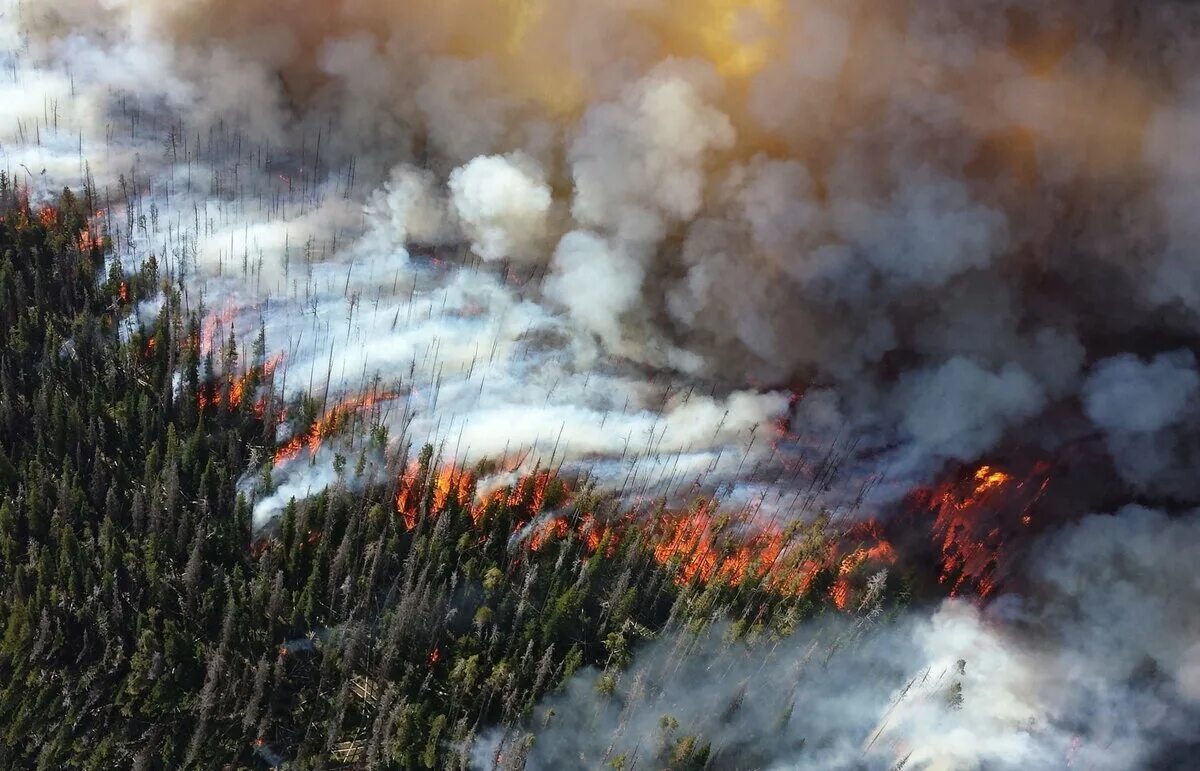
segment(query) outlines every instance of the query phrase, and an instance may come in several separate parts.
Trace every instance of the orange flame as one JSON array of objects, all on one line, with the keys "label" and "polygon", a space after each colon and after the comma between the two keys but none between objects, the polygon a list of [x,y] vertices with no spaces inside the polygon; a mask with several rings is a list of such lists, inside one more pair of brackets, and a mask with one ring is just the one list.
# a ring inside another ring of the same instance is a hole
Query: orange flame
[{"label": "orange flame", "polygon": [[[451,500],[456,501],[460,507],[469,507],[474,496],[475,476],[468,471],[459,469],[453,464],[448,467],[434,471],[431,481],[433,493],[430,514],[435,517],[444,511]],[[406,530],[412,531],[418,523],[420,499],[419,488],[421,481],[419,477],[419,466],[413,462],[400,478],[395,499],[395,509],[403,518]]]},{"label": "orange flame", "polygon": [[[94,213],[79,234],[78,243],[80,250],[84,252],[103,248],[102,228],[105,212],[101,210]],[[123,295],[122,300],[126,300]]]},{"label": "orange flame", "polygon": [[577,515],[556,514],[537,522],[551,481],[558,481],[565,493],[564,507],[571,504],[571,490],[548,471],[537,471],[471,505],[475,487],[475,476],[452,465],[423,481],[414,463],[400,476],[394,505],[407,530],[413,530],[420,520],[422,499],[429,494],[429,516],[438,517],[452,499],[469,512],[476,527],[481,527],[498,508],[516,511],[513,533],[527,532],[525,539],[530,553],[542,552],[550,542],[576,537],[587,554],[613,554],[626,533],[636,531],[656,563],[673,571],[673,580],[679,585],[720,581],[733,587],[760,580],[772,592],[800,597],[810,591],[817,576],[825,570],[836,579],[830,594],[837,606],[844,609],[856,588],[865,581],[861,567],[894,563],[897,554],[873,522],[858,523],[814,553],[800,548],[794,532],[755,522],[747,511],[737,515],[721,514],[710,500],[685,513],[661,510],[651,516],[641,516],[634,508],[615,521],[601,522],[590,512]]},{"label": "orange flame", "polygon": [[313,423],[307,431],[294,436],[275,452],[274,459],[275,466],[296,458],[306,447],[311,455],[317,451],[324,440],[343,428],[350,417],[362,410],[371,408],[378,403],[395,397],[392,393],[383,393],[349,397],[335,405]]},{"label": "orange flame", "polygon": [[[228,390],[228,398],[218,383],[205,383],[199,389],[197,397],[201,411],[209,406],[224,407],[230,410],[237,409],[243,401],[252,380],[271,376],[282,361],[282,353],[269,359],[260,367],[253,367],[241,376],[231,376],[226,379]],[[265,394],[254,405],[255,414],[261,418],[265,414],[266,398]],[[145,352],[148,358],[154,349],[155,340],[151,337]]]},{"label": "orange flame", "polygon": [[569,530],[567,521],[565,517],[555,517],[540,524],[532,533],[530,539],[530,549],[535,552],[540,551],[545,544],[550,540],[566,538]]},{"label": "orange flame", "polygon": [[201,358],[214,350],[218,332],[228,327],[236,316],[237,308],[230,303],[221,312],[213,311],[208,313],[202,321],[199,345]]},{"label": "orange flame", "polygon": [[951,597],[969,591],[984,599],[994,591],[1007,554],[1006,541],[1012,532],[1012,518],[1026,526],[1032,523],[1032,508],[1045,492],[1050,482],[1051,464],[1040,461],[1034,464],[1028,476],[1022,479],[992,465],[982,464],[966,477],[953,478],[930,490],[916,491],[909,500],[934,512],[933,538],[941,553],[940,583],[948,586]]}]

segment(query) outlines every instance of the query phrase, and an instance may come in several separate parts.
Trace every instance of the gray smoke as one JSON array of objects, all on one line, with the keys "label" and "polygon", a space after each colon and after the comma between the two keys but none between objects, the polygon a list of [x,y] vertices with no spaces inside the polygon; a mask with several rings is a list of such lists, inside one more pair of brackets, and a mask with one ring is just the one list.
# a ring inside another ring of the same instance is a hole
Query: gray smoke
[{"label": "gray smoke", "polygon": [[[734,13],[715,0],[687,10],[671,2],[518,4],[335,2],[281,15],[271,3],[213,0],[191,3],[74,1],[17,5],[8,33],[47,91],[41,103],[70,86],[79,132],[106,129],[106,153],[112,152],[114,98],[131,96],[200,144],[189,151],[213,173],[226,162],[211,150],[213,129],[236,127],[239,139],[275,156],[312,202],[283,227],[267,228],[243,210],[227,218],[230,244],[205,232],[200,280],[241,248],[276,252],[261,271],[280,270],[279,248],[344,230],[343,246],[322,258],[368,260],[418,244],[462,245],[485,263],[521,266],[538,279],[527,294],[610,355],[722,387],[820,385],[832,387],[851,432],[893,452],[892,469],[918,479],[949,459],[970,460],[1030,431],[1046,412],[1075,414],[1074,437],[1090,430],[1076,406],[1086,367],[1131,345],[1150,357],[1197,330],[1200,291],[1190,255],[1194,186],[1187,149],[1197,143],[1195,11],[1183,3],[1125,4],[1104,0],[1069,5],[993,0],[982,4],[755,2]],[[113,169],[130,160],[161,168],[161,160],[133,141]],[[254,288],[256,299],[294,291],[278,279]],[[1160,489],[1194,501],[1200,488],[1179,480]],[[17,108],[36,123],[39,106],[27,86]],[[1125,465],[1127,438],[1110,442],[1114,463]],[[346,196],[371,201],[365,211],[343,206]],[[1153,471],[1121,471],[1132,482]]]}]

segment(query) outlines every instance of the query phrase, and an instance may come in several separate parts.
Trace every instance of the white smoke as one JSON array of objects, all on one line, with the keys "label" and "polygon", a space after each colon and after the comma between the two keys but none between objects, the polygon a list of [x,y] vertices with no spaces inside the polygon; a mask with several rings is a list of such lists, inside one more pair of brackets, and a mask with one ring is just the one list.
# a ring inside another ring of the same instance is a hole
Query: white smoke
[{"label": "white smoke", "polygon": [[[1197,682],[1200,624],[1189,610],[1200,597],[1186,549],[1175,546],[1200,539],[1200,516],[1172,519],[1158,511],[1130,506],[1114,515],[1089,517],[1049,539],[1031,556],[1029,585],[1024,597],[1004,596],[984,611],[960,599],[885,621],[862,609],[858,618],[812,620],[784,638],[770,632],[734,642],[720,626],[697,637],[682,631],[648,645],[621,675],[614,697],[596,694],[597,672],[581,673],[537,709],[529,769],[557,768],[567,764],[597,767],[618,755],[637,765],[656,765],[656,753],[674,746],[664,739],[663,716],[679,721],[671,739],[692,735],[712,744],[714,766],[789,769],[866,768],[1010,769],[1185,767],[1183,756],[1164,754],[1164,748],[1195,740],[1190,730],[1200,705]],[[475,751],[476,766],[489,769],[500,734],[492,733]]]},{"label": "white smoke", "polygon": [[543,178],[543,173],[529,158],[518,155],[511,158],[495,156],[480,156],[449,174],[448,185],[453,203],[475,253],[487,261],[506,259],[522,260],[536,254],[546,231],[546,222],[551,206],[551,192]]}]

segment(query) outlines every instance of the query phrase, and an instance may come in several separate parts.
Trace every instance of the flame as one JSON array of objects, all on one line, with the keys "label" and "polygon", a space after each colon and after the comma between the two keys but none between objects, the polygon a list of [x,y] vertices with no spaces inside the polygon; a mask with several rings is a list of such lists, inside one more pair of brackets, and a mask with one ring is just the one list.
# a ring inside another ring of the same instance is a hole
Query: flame
[{"label": "flame", "polygon": [[977,484],[973,495],[977,496],[987,491],[1006,484],[1012,480],[1011,475],[999,470],[994,469],[987,465],[983,465],[976,470],[974,477]]},{"label": "flame", "polygon": [[[475,476],[468,471],[459,469],[453,464],[448,467],[434,471],[430,481],[433,491],[430,514],[435,517],[445,510],[449,502],[453,500],[462,508],[469,507],[473,501],[475,488]],[[399,479],[395,499],[395,509],[402,517],[406,530],[413,531],[419,522],[420,490],[420,468],[416,463],[412,463]],[[477,516],[476,511],[472,510],[473,519]]]},{"label": "flame", "polygon": [[[81,251],[85,252],[103,248],[102,227],[105,215],[104,209],[93,213],[88,222],[80,232],[78,238],[78,244]],[[126,297],[122,295],[122,301],[125,301]]]},{"label": "flame", "polygon": [[[279,354],[269,358],[261,367],[254,367],[240,376],[230,376],[224,379],[228,389],[228,399],[225,395],[225,391],[218,382],[202,384],[197,395],[199,407],[203,410],[210,406],[225,407],[230,410],[237,409],[246,397],[247,390],[253,380],[271,376],[282,361],[283,355]],[[260,418],[265,415],[267,396],[265,395],[257,400],[254,406],[255,413]],[[145,350],[147,357],[151,355],[155,346],[155,340],[151,338]]]},{"label": "flame", "polygon": [[592,514],[588,514],[583,517],[580,529],[584,539],[586,550],[590,553],[594,553],[598,550],[608,533],[607,529],[597,523]]},{"label": "flame", "polygon": [[[20,230],[34,219],[44,228],[51,228],[59,224],[63,215],[57,206],[50,204],[41,206],[35,211],[31,208],[27,192],[23,189],[18,192],[18,198],[15,210],[16,216],[13,222],[14,229]],[[102,227],[104,211],[94,212],[76,236],[80,251],[86,252],[103,247]],[[5,222],[5,216],[0,214],[0,222]]]},{"label": "flame", "polygon": [[314,455],[324,440],[344,427],[350,417],[363,410],[368,409],[381,402],[394,398],[394,393],[381,393],[347,397],[329,409],[310,426],[308,430],[294,436],[275,452],[274,461],[276,466],[295,458],[305,449]]},{"label": "flame", "polygon": [[209,312],[202,321],[199,345],[201,358],[214,350],[218,331],[223,330],[231,324],[237,313],[237,307],[232,304],[227,304],[223,310]]},{"label": "flame", "polygon": [[534,529],[530,537],[530,549],[535,552],[540,551],[545,544],[550,540],[566,538],[568,531],[568,523],[565,517],[554,517],[542,523]]},{"label": "flame", "polygon": [[704,501],[683,512],[660,508],[649,514],[632,507],[619,517],[602,523],[591,513],[542,515],[551,481],[562,488],[566,500],[559,501],[556,492],[554,505],[563,511],[571,506],[574,496],[569,486],[549,471],[538,471],[520,478],[517,482],[476,499],[476,476],[452,464],[423,478],[415,462],[399,476],[394,508],[408,531],[415,529],[422,515],[422,501],[428,494],[430,518],[439,516],[452,501],[469,513],[475,527],[482,530],[498,510],[514,512],[512,531],[518,543],[524,543],[532,555],[543,551],[550,543],[575,537],[587,555],[603,552],[610,557],[625,535],[633,531],[656,563],[672,572],[673,581],[680,586],[718,581],[734,587],[760,580],[769,591],[791,596],[807,595],[819,574],[826,572],[836,580],[831,595],[838,607],[844,608],[865,577],[864,567],[894,563],[897,555],[874,522],[857,523],[816,550],[807,547],[800,528],[783,529],[773,524],[757,523],[749,512],[722,513],[714,501]]},{"label": "flame", "polygon": [[967,475],[953,476],[933,489],[916,491],[909,500],[934,514],[932,529],[933,539],[940,552],[939,582],[948,587],[951,597],[970,592],[981,598],[989,596],[995,589],[1008,553],[1007,541],[1018,522],[1025,528],[1033,523],[1032,508],[1045,492],[1050,482],[1051,463],[1040,461],[1033,465],[1027,477],[1022,478],[989,464],[981,465]]}]

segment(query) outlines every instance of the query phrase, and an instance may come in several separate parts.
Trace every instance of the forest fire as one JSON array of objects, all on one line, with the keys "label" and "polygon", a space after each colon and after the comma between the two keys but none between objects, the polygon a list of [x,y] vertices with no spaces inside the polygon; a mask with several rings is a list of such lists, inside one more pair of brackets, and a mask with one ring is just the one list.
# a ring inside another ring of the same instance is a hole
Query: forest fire
[{"label": "forest fire", "polygon": [[[447,503],[453,498],[462,508],[470,505],[474,495],[474,476],[469,472],[458,469],[452,465],[447,469],[433,472],[433,477],[431,481],[432,493],[430,504],[430,514],[435,517],[445,510]],[[419,483],[423,481],[420,477],[420,466],[414,463],[410,465],[399,481],[395,502],[396,511],[401,514],[407,530],[414,530],[418,522],[421,500],[417,491],[421,489]]]},{"label": "forest fire", "polygon": [[[78,237],[79,250],[86,252],[96,249],[102,249],[104,245],[103,226],[105,211],[95,211],[80,231]],[[123,282],[122,286],[127,290],[127,286]],[[124,296],[121,301],[126,301]]]},{"label": "forest fire", "polygon": [[394,398],[394,394],[384,392],[346,398],[325,411],[323,415],[314,421],[306,431],[297,434],[276,450],[273,461],[276,466],[296,458],[306,448],[310,454],[315,454],[325,439],[342,430],[355,415],[384,401]]},{"label": "forest fire", "polygon": [[1009,555],[1009,539],[1033,523],[1033,507],[1042,497],[1050,484],[1052,464],[1038,460],[1023,477],[989,464],[977,466],[973,471],[959,472],[934,487],[916,491],[909,496],[907,503],[912,510],[933,514],[932,538],[939,557],[940,570],[938,580],[954,597],[968,592],[984,599],[994,591],[1004,571]]},{"label": "forest fire", "polygon": [[[262,379],[270,377],[282,361],[282,353],[272,357],[260,366],[256,366],[240,376],[230,375],[217,381],[200,385],[197,397],[199,408],[203,410],[209,407],[223,407],[229,410],[235,410],[241,405],[248,391],[254,389]],[[255,402],[254,409],[259,418],[265,413],[267,395],[263,395]],[[155,341],[152,337],[147,346],[147,355],[152,354]]]},{"label": "forest fire", "polygon": [[654,562],[670,571],[674,582],[680,586],[718,582],[734,588],[758,583],[771,592],[796,597],[809,594],[822,572],[830,576],[829,596],[839,608],[846,608],[869,567],[883,567],[896,561],[896,552],[873,521],[856,523],[839,534],[824,521],[805,527],[782,528],[755,522],[749,512],[725,513],[715,501],[702,501],[685,513],[660,507],[649,513],[631,509],[612,521],[601,522],[591,513],[541,515],[553,485],[555,510],[577,504],[575,493],[551,472],[538,471],[476,500],[474,474],[451,465],[443,471],[429,471],[423,480],[419,464],[411,464],[399,480],[394,506],[409,532],[417,528],[424,508],[432,519],[442,514],[451,500],[470,513],[474,527],[482,529],[500,509],[517,512],[512,535],[533,554],[545,551],[551,544],[571,538],[581,542],[583,554],[613,554],[618,543],[630,536],[643,545]]},{"label": "forest fire", "polygon": [[[64,220],[63,210],[59,206],[52,204],[41,205],[35,210],[31,205],[26,190],[18,190],[13,223],[18,232],[27,224],[35,221],[39,226],[49,229],[58,227]],[[102,229],[105,213],[102,209],[93,213],[74,231],[76,244],[80,252],[86,253],[105,248],[105,243]],[[0,222],[5,222],[6,216],[0,214]]]},{"label": "forest fire", "polygon": [[715,501],[703,501],[684,511],[661,508],[648,512],[632,509],[616,519],[600,521],[592,513],[543,515],[551,482],[562,495],[554,499],[551,512],[574,505],[575,493],[553,474],[542,470],[521,478],[517,483],[477,498],[475,475],[452,464],[443,471],[429,471],[424,480],[416,463],[400,477],[394,506],[409,531],[416,529],[423,515],[439,517],[451,502],[468,511],[475,526],[482,529],[498,509],[518,512],[512,534],[534,555],[565,539],[577,539],[588,555],[632,537],[644,545],[654,562],[671,571],[673,581],[680,586],[718,582],[731,587],[756,585],[782,595],[800,597],[819,589],[841,610],[853,609],[854,600],[873,571],[898,562],[897,550],[888,539],[893,526],[929,528],[938,568],[938,581],[950,596],[969,594],[986,599],[995,589],[1008,562],[1008,538],[1032,524],[1033,508],[1050,484],[1051,463],[1039,460],[1023,475],[992,465],[981,465],[937,485],[912,492],[906,500],[907,509],[920,520],[895,523],[887,529],[871,518],[840,529],[825,521],[805,527],[756,522],[750,512],[722,512]]},{"label": "forest fire", "polygon": [[237,307],[229,303],[221,312],[210,312],[204,318],[201,324],[199,344],[199,352],[202,357],[214,351],[217,340],[218,331],[224,329],[230,325],[236,315]]},{"label": "forest fire", "polygon": [[569,528],[566,518],[556,517],[547,521],[533,531],[530,537],[530,549],[535,552],[540,551],[545,544],[552,540],[566,538]]}]

